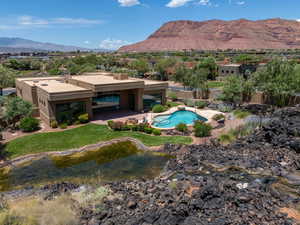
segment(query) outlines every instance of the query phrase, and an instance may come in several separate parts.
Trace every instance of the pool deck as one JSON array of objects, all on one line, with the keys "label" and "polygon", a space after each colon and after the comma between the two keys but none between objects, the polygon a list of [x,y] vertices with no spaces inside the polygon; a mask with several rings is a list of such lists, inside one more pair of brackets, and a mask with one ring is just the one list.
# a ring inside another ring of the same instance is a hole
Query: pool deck
[{"label": "pool deck", "polygon": [[184,109],[185,110],[193,112],[207,119],[206,123],[210,123],[213,121],[213,117],[217,114],[222,114],[226,115],[223,113],[215,110],[203,109],[197,109],[192,107],[188,107],[184,105],[178,105],[180,106],[173,107],[167,111],[160,113],[148,113],[146,119],[147,117],[147,121],[151,124],[151,126],[157,128],[161,130],[167,130],[174,129],[174,127],[170,128],[161,128],[153,126],[154,118],[158,116],[167,115],[169,115],[175,112],[180,110],[180,108]]}]

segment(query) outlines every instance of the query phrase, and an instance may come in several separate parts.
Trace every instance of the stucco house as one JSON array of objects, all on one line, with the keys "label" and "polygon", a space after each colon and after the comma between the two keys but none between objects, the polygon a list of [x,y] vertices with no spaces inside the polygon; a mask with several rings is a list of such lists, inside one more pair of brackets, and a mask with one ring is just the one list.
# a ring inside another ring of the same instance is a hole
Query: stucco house
[{"label": "stucco house", "polygon": [[40,117],[45,123],[49,124],[54,120],[61,123],[80,114],[88,113],[90,119],[93,119],[94,115],[105,111],[126,110],[130,110],[138,112],[147,111],[155,104],[166,104],[166,90],[168,86],[167,82],[147,80],[131,78],[126,74],[98,73],[88,73],[78,76],[52,77],[16,78],[16,88],[18,96],[32,103],[35,106],[34,115]]},{"label": "stucco house", "polygon": [[240,72],[241,65],[239,64],[227,64],[225,65],[220,65],[219,68],[219,78],[221,79],[231,75],[241,75],[241,70]]}]

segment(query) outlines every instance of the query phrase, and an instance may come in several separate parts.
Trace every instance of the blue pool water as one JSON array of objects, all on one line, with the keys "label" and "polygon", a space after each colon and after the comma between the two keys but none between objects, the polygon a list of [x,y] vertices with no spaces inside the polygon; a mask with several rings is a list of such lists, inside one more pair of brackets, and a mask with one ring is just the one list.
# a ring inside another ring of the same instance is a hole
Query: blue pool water
[{"label": "blue pool water", "polygon": [[184,123],[188,125],[192,125],[196,120],[207,121],[207,119],[191,111],[185,110],[179,110],[181,111],[177,111],[169,115],[164,115],[155,117],[154,119],[153,126],[160,128],[173,128],[180,123]]}]

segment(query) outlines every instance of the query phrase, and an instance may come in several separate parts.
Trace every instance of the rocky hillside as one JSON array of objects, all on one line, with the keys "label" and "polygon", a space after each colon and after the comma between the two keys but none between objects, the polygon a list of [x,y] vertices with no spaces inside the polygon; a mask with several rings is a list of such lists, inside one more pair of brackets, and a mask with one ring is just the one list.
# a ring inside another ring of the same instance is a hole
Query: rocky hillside
[{"label": "rocky hillside", "polygon": [[[0,194],[0,207],[9,199],[13,198],[17,199],[21,196],[41,196],[48,202],[54,201],[60,195],[71,192],[72,197],[84,190],[88,191],[84,199],[95,199],[95,196],[103,195],[102,201],[97,201],[95,206],[80,203],[84,198],[72,199],[72,208],[77,215],[78,223],[62,223],[66,224],[99,225],[241,225],[300,225],[300,196],[299,192],[300,180],[300,151],[299,147],[300,119],[300,107],[280,109],[275,111],[255,105],[248,106],[249,111],[264,113],[269,119],[269,123],[264,123],[260,129],[256,129],[255,133],[227,146],[223,146],[214,141],[206,145],[173,145],[167,144],[160,149],[160,153],[166,153],[172,156],[169,160],[160,176],[154,179],[125,180],[110,182],[102,182],[103,187],[109,191],[104,195],[99,191],[92,195],[93,191],[91,187],[68,183],[51,184],[36,190],[29,188],[23,190]],[[51,211],[51,216],[59,216]]]},{"label": "rocky hillside", "polygon": [[199,50],[235,49],[289,49],[300,48],[300,23],[294,20],[274,19],[262,20],[254,21],[241,19],[232,21],[212,20],[200,22],[192,21],[175,21],[166,23],[146,40],[138,43],[122,47],[119,51],[125,52],[130,51],[144,52],[151,51],[192,50],[190,49]]}]

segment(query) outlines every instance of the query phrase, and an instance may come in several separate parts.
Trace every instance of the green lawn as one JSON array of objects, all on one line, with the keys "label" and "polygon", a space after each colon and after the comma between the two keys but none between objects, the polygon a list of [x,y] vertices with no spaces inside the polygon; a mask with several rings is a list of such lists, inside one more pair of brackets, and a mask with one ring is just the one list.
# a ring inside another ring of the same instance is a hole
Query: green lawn
[{"label": "green lawn", "polygon": [[193,141],[190,137],[178,136],[152,136],[138,132],[126,131],[112,131],[105,125],[88,124],[84,126],[64,131],[56,132],[34,134],[18,138],[8,143],[5,148],[11,158],[23,155],[35,153],[54,151],[60,151],[75,148],[81,147],[87,145],[122,137],[130,137],[135,138],[139,140],[148,146],[158,146],[167,143],[176,143],[189,144]]},{"label": "green lawn", "polygon": [[222,88],[224,86],[224,82],[220,81],[208,81],[207,83],[209,88]]}]

